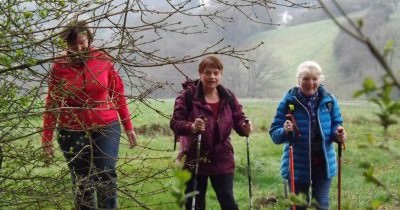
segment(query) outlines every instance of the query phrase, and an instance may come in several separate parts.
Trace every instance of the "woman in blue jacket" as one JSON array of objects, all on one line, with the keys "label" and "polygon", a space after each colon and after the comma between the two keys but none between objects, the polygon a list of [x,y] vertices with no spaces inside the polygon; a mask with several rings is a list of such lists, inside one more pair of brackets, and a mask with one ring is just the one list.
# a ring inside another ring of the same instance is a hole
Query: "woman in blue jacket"
[{"label": "woman in blue jacket", "polygon": [[[318,203],[320,209],[329,209],[329,191],[332,177],[336,175],[337,169],[336,156],[333,141],[344,142],[345,138],[345,132],[342,126],[343,122],[339,106],[335,97],[330,93],[320,84],[324,78],[320,65],[313,61],[305,61],[297,68],[297,74],[298,86],[290,89],[279,104],[278,108],[269,132],[274,143],[279,144],[284,144],[281,166],[281,173],[284,179],[289,180],[289,141],[292,137],[294,160],[294,181],[295,185],[294,189],[296,194],[302,193],[307,195],[307,200],[311,199],[308,194],[310,186],[312,190],[312,196]],[[295,129],[292,121],[286,119],[286,115],[290,112],[293,115],[297,123],[297,130]],[[296,210],[306,209],[306,207],[301,207],[297,206]],[[293,135],[292,133],[297,131],[299,133]]]}]

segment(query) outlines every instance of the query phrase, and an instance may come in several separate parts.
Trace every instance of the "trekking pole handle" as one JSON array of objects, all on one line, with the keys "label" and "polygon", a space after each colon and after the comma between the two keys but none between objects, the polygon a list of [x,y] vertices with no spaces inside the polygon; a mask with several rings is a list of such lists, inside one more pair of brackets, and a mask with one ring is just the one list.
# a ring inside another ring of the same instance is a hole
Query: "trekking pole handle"
[{"label": "trekking pole handle", "polygon": [[[250,122],[251,121],[247,118],[246,117],[244,121],[245,125],[248,125]],[[247,134],[246,137],[248,138],[250,134]]]},{"label": "trekking pole handle", "polygon": [[[201,133],[203,130],[204,129],[205,129],[207,118],[203,117],[205,116],[199,116],[201,117],[196,117],[192,123],[191,124],[191,129],[192,133],[197,135]],[[204,124],[204,128],[200,128],[199,125],[199,124],[202,120]]]},{"label": "trekking pole handle", "polygon": [[295,135],[297,136],[295,137],[299,137],[300,135],[300,133],[295,119],[293,114],[289,113],[285,115],[286,119],[292,122]]},{"label": "trekking pole handle", "polygon": [[[337,141],[337,142],[338,143],[340,150],[337,152],[341,154],[338,155],[341,155],[342,149],[345,150],[346,148],[346,146],[344,142],[341,142]],[[343,127],[342,129],[341,127],[338,131],[339,134],[342,134],[344,131]]]}]

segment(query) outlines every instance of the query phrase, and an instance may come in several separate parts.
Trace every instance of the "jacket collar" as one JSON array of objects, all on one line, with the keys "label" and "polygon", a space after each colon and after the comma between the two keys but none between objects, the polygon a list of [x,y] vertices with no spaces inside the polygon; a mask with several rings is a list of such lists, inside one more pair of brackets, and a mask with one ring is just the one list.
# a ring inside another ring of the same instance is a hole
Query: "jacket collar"
[{"label": "jacket collar", "polygon": [[[333,100],[332,99],[332,97],[328,97],[331,95],[325,88],[321,83],[317,90],[320,100],[320,104],[329,101]],[[296,95],[299,90],[299,87],[292,87],[287,93],[285,98],[288,100],[293,102],[296,101],[297,98]]]},{"label": "jacket collar", "polygon": [[[222,85],[218,85],[217,88],[218,93],[221,101],[223,100],[224,101],[233,100],[233,98],[229,91],[224,87]],[[195,99],[198,100],[205,102],[203,90],[202,86],[202,82],[199,80],[198,79],[194,93],[195,93],[194,96]]]}]

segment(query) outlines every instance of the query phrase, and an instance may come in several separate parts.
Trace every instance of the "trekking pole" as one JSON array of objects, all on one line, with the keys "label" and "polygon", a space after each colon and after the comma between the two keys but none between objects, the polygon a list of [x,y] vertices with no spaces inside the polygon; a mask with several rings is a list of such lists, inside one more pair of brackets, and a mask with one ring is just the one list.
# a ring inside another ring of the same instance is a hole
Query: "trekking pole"
[{"label": "trekking pole", "polygon": [[[338,199],[337,203],[338,207],[338,210],[341,210],[341,172],[342,154],[342,149],[346,148],[345,147],[345,144],[341,142],[337,142],[338,144],[338,188],[337,195]],[[338,131],[339,133],[343,132],[343,129],[342,129]]]},{"label": "trekking pole", "polygon": [[[296,121],[292,113],[291,113],[294,109],[294,105],[289,105],[289,112],[290,113],[286,114],[286,119],[292,122],[294,130],[294,131],[290,132],[291,136],[289,140],[289,166],[290,180],[290,184],[291,192],[294,196],[295,195],[295,191],[294,172],[294,164],[293,145],[293,138],[300,136]],[[291,209],[294,210],[296,210],[296,206],[294,205],[292,205]]]},{"label": "trekking pole", "polygon": [[[251,210],[253,209],[252,194],[251,173],[250,160],[249,143],[249,137],[247,134],[246,138],[247,154],[247,165],[248,181],[249,199],[249,209]],[[248,125],[249,121],[247,118],[245,121],[246,125],[247,123]]]},{"label": "trekking pole", "polygon": [[[289,166],[290,180],[291,192],[294,196],[295,195],[295,191],[294,176],[294,165],[293,148],[293,140],[290,140],[289,143]],[[294,205],[292,205],[292,210],[296,210],[296,206]]]},{"label": "trekking pole", "polygon": [[342,144],[340,143],[338,143],[338,190],[337,195],[338,199],[337,203],[338,201],[338,210],[341,210],[341,164],[342,148]]},{"label": "trekking pole", "polygon": [[[199,133],[197,137],[197,141],[196,156],[197,157],[196,161],[194,177],[193,184],[193,192],[197,191],[196,190],[197,186],[197,182],[198,170],[200,157],[201,139],[202,137],[200,133]],[[194,195],[192,199],[192,210],[195,210],[196,198],[196,194],[194,193]]]}]

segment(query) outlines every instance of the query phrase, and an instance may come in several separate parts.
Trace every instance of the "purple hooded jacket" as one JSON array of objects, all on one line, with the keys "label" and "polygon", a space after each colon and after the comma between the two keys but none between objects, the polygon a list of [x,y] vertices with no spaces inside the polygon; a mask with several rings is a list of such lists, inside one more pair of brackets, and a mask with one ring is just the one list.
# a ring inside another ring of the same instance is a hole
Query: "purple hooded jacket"
[{"label": "purple hooded jacket", "polygon": [[[176,99],[172,118],[170,122],[170,126],[180,142],[180,150],[178,159],[184,158],[185,162],[185,168],[194,172],[196,161],[196,144],[197,135],[192,133],[191,129],[191,125],[197,117],[201,117],[206,118],[206,130],[202,132],[201,149],[198,174],[203,175],[233,174],[235,166],[233,153],[233,149],[231,142],[230,135],[232,128],[241,136],[245,135],[241,126],[246,118],[242,110],[242,106],[232,92],[220,85],[217,88],[220,98],[220,102],[217,120],[214,121],[212,109],[205,101],[203,94],[201,82],[198,82],[197,86],[191,89],[187,89],[180,94]],[[189,97],[187,91],[191,91],[192,104],[192,108],[188,108],[185,97]]]}]

